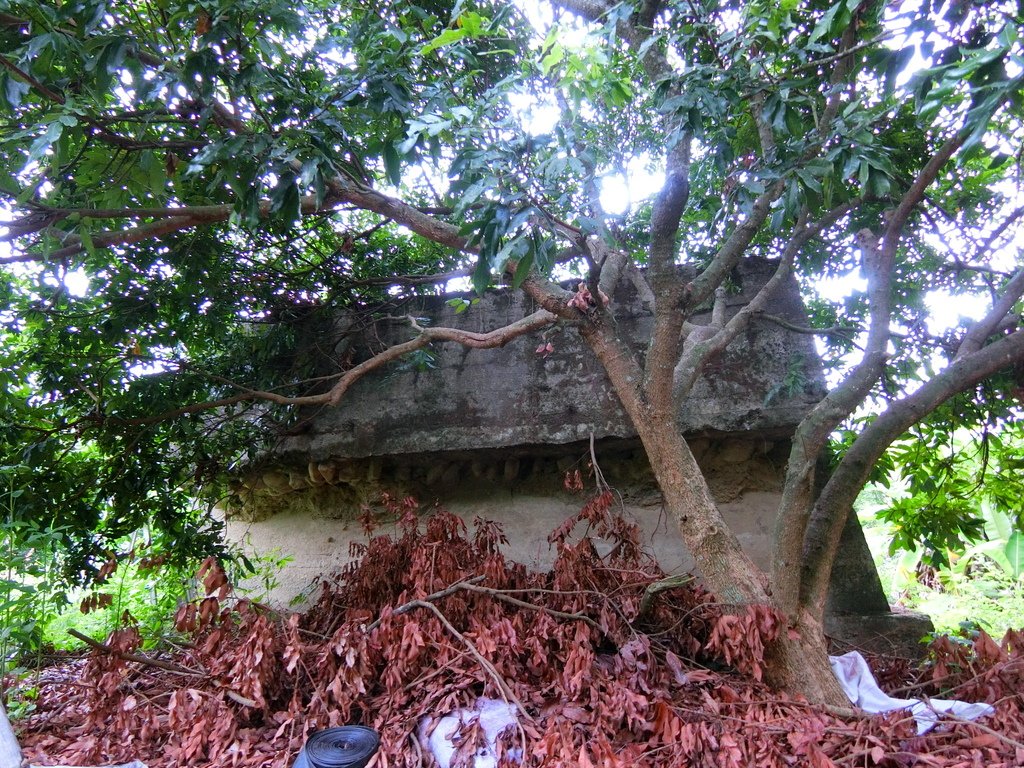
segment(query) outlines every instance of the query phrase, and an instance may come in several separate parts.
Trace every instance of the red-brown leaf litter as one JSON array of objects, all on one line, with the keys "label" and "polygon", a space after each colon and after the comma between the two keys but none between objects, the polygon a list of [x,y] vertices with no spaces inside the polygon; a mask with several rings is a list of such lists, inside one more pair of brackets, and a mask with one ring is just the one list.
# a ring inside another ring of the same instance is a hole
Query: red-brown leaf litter
[{"label": "red-brown leaf litter", "polygon": [[[422,521],[412,500],[388,502],[400,519],[399,535],[369,537],[353,564],[323,585],[320,599],[307,613],[283,616],[249,601],[232,599],[219,565],[207,562],[200,577],[209,596],[178,613],[177,623],[187,638],[168,651],[143,655],[161,666],[140,662],[140,634],[130,626],[107,638],[110,649],[40,672],[38,709],[18,725],[19,738],[28,761],[39,764],[94,765],[140,760],[155,768],[190,766],[290,767],[311,730],[360,723],[380,731],[381,747],[372,767],[433,765],[417,735],[419,721],[471,706],[481,697],[508,701],[519,713],[519,727],[507,730],[500,742],[501,764],[556,767],[909,766],[1024,766],[1024,632],[1011,632],[999,643],[982,634],[972,642],[939,639],[922,665],[896,659],[870,659],[881,687],[900,696],[957,698],[991,703],[996,714],[974,723],[944,719],[936,730],[919,737],[907,712],[878,716],[825,711],[762,685],[763,647],[780,623],[769,611],[726,612],[695,584],[653,592],[648,587],[666,576],[641,549],[636,527],[611,513],[611,494],[597,496],[550,537],[558,556],[551,572],[531,572],[501,556],[502,531],[479,519],[470,533],[460,519],[439,510]],[[455,762],[470,765],[483,732],[471,723],[463,729]]]}]

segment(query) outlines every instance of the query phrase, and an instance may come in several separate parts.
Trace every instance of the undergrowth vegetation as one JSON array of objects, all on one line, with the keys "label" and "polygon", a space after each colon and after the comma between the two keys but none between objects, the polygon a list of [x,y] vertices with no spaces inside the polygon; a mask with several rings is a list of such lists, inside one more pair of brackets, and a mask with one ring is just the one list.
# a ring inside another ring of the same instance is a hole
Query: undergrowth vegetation
[{"label": "undergrowth vegetation", "polygon": [[1024,535],[1021,531],[1021,500],[1024,496],[1024,427],[1007,423],[1000,429],[977,432],[919,427],[895,446],[875,470],[878,480],[862,493],[857,504],[860,518],[890,602],[929,614],[940,632],[956,633],[981,628],[994,635],[1024,626]]},{"label": "undergrowth vegetation", "polygon": [[8,676],[17,678],[42,650],[45,628],[65,603],[64,592],[60,585],[59,566],[61,528],[52,524],[42,525],[34,521],[17,519],[13,511],[23,491],[9,484],[0,500],[0,703],[5,703]]},{"label": "undergrowth vegetation", "polygon": [[[70,585],[65,568],[65,527],[18,518],[17,505],[23,491],[10,484],[0,498],[0,701],[14,720],[34,710],[36,670],[64,657],[66,652],[79,652],[87,648],[87,637],[99,642],[127,624],[137,628],[143,649],[159,648],[176,638],[173,617],[180,606],[196,598],[195,561],[170,559],[166,554],[174,545],[162,532],[142,529],[115,542],[105,561],[96,564],[88,587]],[[258,554],[240,544],[223,548],[230,555],[223,560],[234,583],[245,584],[244,594],[256,602],[265,600],[276,585],[279,572],[290,559],[276,551]]]},{"label": "undergrowth vegetation", "polygon": [[[204,595],[181,606],[175,620],[183,639],[171,656],[140,657],[140,628],[128,624],[110,637],[105,650],[41,676],[37,710],[19,724],[26,755],[34,762],[93,764],[139,759],[156,768],[185,765],[288,766],[313,729],[349,723],[368,725],[382,733],[380,766],[419,766],[427,759],[417,734],[419,723],[474,704],[480,696],[505,700],[518,711],[518,726],[503,734],[502,750],[521,749],[525,766],[588,767],[905,765],[920,759],[930,765],[1020,765],[1024,720],[1019,692],[1024,684],[1024,637],[1010,632],[1000,645],[981,633],[972,644],[939,640],[933,647],[932,663],[919,670],[904,660],[876,668],[883,685],[915,696],[948,693],[996,706],[985,725],[961,723],[918,737],[909,714],[841,717],[761,685],[765,646],[782,625],[769,609],[719,606],[699,586],[667,582],[655,562],[642,552],[636,527],[610,513],[612,494],[595,497],[549,537],[558,555],[551,572],[537,573],[505,560],[499,549],[504,537],[497,525],[477,519],[470,533],[460,519],[442,511],[422,520],[413,499],[387,501],[400,520],[398,536],[374,536],[355,548],[359,558],[324,584],[318,601],[308,613],[279,617],[254,602],[234,597],[227,574],[213,558],[199,570]],[[472,721],[461,730],[458,753],[464,763],[482,743],[482,729]],[[375,521],[367,515],[363,523],[370,534]]]},{"label": "undergrowth vegetation", "polygon": [[891,550],[892,525],[863,512],[861,520],[885,592],[890,604],[927,614],[931,617],[937,632],[957,635],[982,629],[994,636],[999,636],[1007,630],[1024,626],[1024,581],[1006,570],[996,562],[978,551],[979,544],[969,545],[959,552],[950,551],[948,564],[934,566],[923,562],[923,553],[920,549],[913,551]]},{"label": "undergrowth vegetation", "polygon": [[[180,565],[145,556],[133,546],[133,538],[125,541],[126,554],[113,572],[97,586],[73,589],[67,592],[68,601],[60,612],[50,617],[45,626],[43,635],[45,648],[57,650],[72,650],[84,648],[83,642],[68,630],[73,630],[99,640],[129,621],[137,625],[145,647],[155,647],[174,632],[173,617],[180,605],[196,597],[195,576],[196,564]],[[231,557],[223,561],[233,583],[245,587],[239,591],[254,602],[265,602],[278,582],[278,575],[291,559],[276,550],[258,554],[249,547],[241,545],[227,548]]]}]

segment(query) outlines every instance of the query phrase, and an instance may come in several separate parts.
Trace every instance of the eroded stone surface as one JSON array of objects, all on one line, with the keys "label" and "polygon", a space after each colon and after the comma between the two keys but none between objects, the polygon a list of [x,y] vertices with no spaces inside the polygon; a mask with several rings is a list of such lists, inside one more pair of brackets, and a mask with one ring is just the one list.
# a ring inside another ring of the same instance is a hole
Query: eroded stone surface
[{"label": "eroded stone surface", "polygon": [[[309,412],[304,433],[284,439],[277,452],[282,459],[388,456],[530,446],[563,445],[594,438],[636,436],[600,365],[573,329],[555,327],[542,336],[555,350],[547,355],[536,352],[540,335],[518,338],[501,349],[471,350],[454,343],[433,345],[433,368],[421,370],[400,365],[369,375],[354,386],[339,405]],[[810,335],[797,333],[761,318],[712,363],[679,412],[680,428],[687,434],[717,433],[788,435],[810,407],[824,395],[820,364]],[[427,318],[430,324],[486,332],[520,319],[537,308],[518,291],[489,292],[478,304],[459,314],[448,304],[449,296],[427,297],[402,307],[403,317],[386,318],[358,332],[344,333],[351,321],[341,318],[333,332],[334,360],[357,363],[372,351],[413,337],[406,315]],[[615,321],[632,341],[635,353],[643,352],[654,317],[626,281],[612,298]],[[748,301],[776,269],[772,261],[745,262],[732,277],[736,292],[727,299],[732,313]],[[801,326],[807,323],[796,285],[791,281],[777,292],[768,314]],[[705,323],[709,317],[701,314],[694,322]]]},{"label": "eroded stone surface", "polygon": [[[311,460],[303,466],[280,463],[247,472],[232,482],[231,514],[238,519],[256,522],[285,511],[302,511],[323,518],[352,519],[365,507],[377,506],[382,492],[422,499],[448,499],[454,496],[507,489],[516,493],[555,496],[565,493],[566,474],[579,471],[582,480],[592,484],[592,460],[596,457],[604,478],[630,503],[662,503],[648,460],[637,439],[610,439],[594,442],[593,458],[589,441],[559,446],[521,446],[514,448],[372,457]],[[756,437],[721,440],[694,439],[695,454],[717,502],[733,502],[749,491],[779,492],[789,447],[788,440]]]},{"label": "eroded stone surface", "polygon": [[[452,343],[435,345],[431,369],[398,364],[360,380],[339,406],[303,413],[301,433],[286,437],[266,461],[233,479],[227,526],[232,539],[249,537],[255,549],[279,548],[295,557],[274,597],[282,602],[301,591],[311,580],[348,561],[349,544],[364,537],[358,519],[363,509],[378,510],[381,492],[417,497],[425,510],[441,504],[470,523],[477,516],[502,523],[508,537],[507,556],[535,567],[549,567],[552,555],[546,536],[580,508],[581,498],[566,491],[566,478],[578,471],[586,487],[593,489],[592,459],[616,492],[622,513],[639,522],[649,549],[669,573],[693,568],[674,521],[668,519],[644,452],[601,367],[571,328],[554,328],[542,337],[555,348],[549,356],[536,352],[540,337],[531,335],[494,350],[469,350]],[[680,426],[731,529],[758,566],[769,567],[773,530],[792,430],[825,391],[812,337],[761,319],[712,364],[678,414]],[[858,627],[901,626],[898,622],[857,624],[857,615],[888,615],[888,608],[859,524],[849,522],[833,576],[828,608],[839,640],[858,643]],[[446,296],[421,299],[400,309],[431,324],[485,332],[519,319],[536,309],[518,292],[493,292],[466,313],[455,313]],[[310,342],[329,357],[321,372],[328,376],[384,347],[411,338],[409,323],[403,318],[380,319],[355,331],[344,317]],[[616,320],[641,354],[653,317],[627,283],[612,297]],[[759,261],[745,263],[734,275],[730,311],[735,313],[770,276],[775,264]],[[796,325],[807,324],[796,286],[791,282],[774,298],[768,313]]]}]

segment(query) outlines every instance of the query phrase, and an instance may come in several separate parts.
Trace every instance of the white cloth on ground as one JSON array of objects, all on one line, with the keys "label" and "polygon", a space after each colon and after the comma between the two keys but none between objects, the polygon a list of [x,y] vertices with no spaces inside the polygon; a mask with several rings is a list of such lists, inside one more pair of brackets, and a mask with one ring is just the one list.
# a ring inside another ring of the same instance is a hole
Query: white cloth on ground
[{"label": "white cloth on ground", "polygon": [[950,713],[960,718],[970,720],[993,713],[995,709],[986,703],[967,703],[959,701],[931,699],[925,701],[917,699],[899,699],[888,696],[878,686],[869,667],[861,654],[855,651],[839,656],[830,656],[830,663],[846,694],[854,705],[869,713],[881,713],[908,708],[916,721],[918,734],[924,734],[935,726],[940,714]]},{"label": "white cloth on ground", "polygon": [[[431,717],[424,717],[419,724],[419,737],[421,745],[430,751],[440,768],[450,768],[453,756],[457,748],[454,740],[462,726],[478,718],[487,742],[487,747],[479,750],[472,764],[473,768],[497,768],[496,741],[501,732],[517,723],[516,707],[501,700],[482,698],[477,701],[475,707],[455,711],[441,718],[431,732],[426,734],[431,722]],[[513,750],[509,752],[516,762],[521,762],[520,750]]]}]

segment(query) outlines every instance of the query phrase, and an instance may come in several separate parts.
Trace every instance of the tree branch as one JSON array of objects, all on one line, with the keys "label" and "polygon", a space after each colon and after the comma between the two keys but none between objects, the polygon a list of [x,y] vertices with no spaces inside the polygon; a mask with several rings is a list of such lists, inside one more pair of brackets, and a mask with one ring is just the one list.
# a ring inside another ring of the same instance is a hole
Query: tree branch
[{"label": "tree branch", "polygon": [[758,312],[755,317],[777,325],[785,329],[796,333],[813,335],[837,336],[850,341],[861,329],[849,326],[833,326],[825,328],[820,328],[798,325],[778,316],[768,314],[764,312]]},{"label": "tree branch", "polygon": [[381,286],[402,285],[411,286],[426,285],[446,282],[450,280],[470,276],[473,272],[474,268],[462,268],[446,272],[424,275],[397,275],[393,277],[386,277],[345,280],[347,284],[353,286]]},{"label": "tree branch", "polygon": [[[754,316],[763,315],[776,292],[791,275],[794,258],[805,244],[835,224],[859,204],[859,200],[854,200],[836,207],[811,224],[800,222],[784,250],[778,267],[773,275],[750,301],[744,306],[727,323],[723,315],[712,322],[713,335],[696,329],[687,340],[684,350],[674,371],[673,398],[677,406],[690,392],[698,379],[707,360],[723,351],[736,337],[746,329]],[[716,298],[716,307],[720,304]]]},{"label": "tree branch", "polygon": [[[229,218],[232,210],[230,205],[183,207],[184,215],[174,213],[175,209],[156,209],[158,220],[125,230],[104,232],[90,237],[93,248],[102,248],[137,243],[152,239],[158,239],[173,233],[201,225],[225,221]],[[64,240],[65,246],[47,254],[39,254],[38,260],[45,258],[57,260],[73,256],[86,250],[85,240],[80,235],[69,235]],[[323,213],[332,209],[325,206],[318,206],[314,196],[310,195],[300,200],[300,213],[305,216]],[[262,201],[260,205],[260,214],[265,217],[270,215],[270,201]],[[133,218],[127,210],[122,213],[121,218]]]},{"label": "tree branch", "polygon": [[64,104],[65,100],[64,96],[51,90],[36,79],[9,60],[6,56],[0,55],[0,65],[7,69],[47,99],[59,104]]},{"label": "tree branch", "polygon": [[685,287],[683,303],[681,308],[684,317],[688,317],[713,294],[715,290],[735,267],[758,232],[770,213],[772,204],[785,188],[784,182],[778,181],[756,199],[748,216],[733,228],[732,233],[721,246],[707,267]]},{"label": "tree branch", "polygon": [[865,427],[838,464],[815,503],[806,540],[800,603],[814,607],[823,606],[830,577],[830,565],[834,558],[846,516],[860,490],[866,482],[874,465],[893,441],[951,397],[975,386],[988,377],[1024,358],[1024,330],[1019,330],[955,360],[944,370],[911,394],[890,404],[883,413]]},{"label": "tree branch", "polygon": [[510,595],[500,590],[465,582],[457,585],[465,590],[487,595],[495,599],[523,609],[545,613],[554,617],[568,621],[580,621],[595,629],[603,635],[607,633],[605,629],[590,617],[579,613],[569,613],[521,600]]},{"label": "tree branch", "polygon": [[[559,317],[542,309],[513,323],[486,333],[477,333],[454,328],[438,327],[420,327],[413,318],[407,318],[418,334],[415,338],[391,347],[346,371],[327,392],[313,395],[291,396],[272,391],[247,389],[236,395],[181,407],[154,416],[137,419],[117,419],[119,423],[140,426],[157,423],[185,415],[213,410],[249,401],[262,401],[284,406],[336,406],[355,383],[368,374],[412,352],[423,348],[436,341],[453,341],[467,347],[479,349],[501,347],[514,339],[545,327],[557,321]],[[101,420],[107,417],[96,417]]]},{"label": "tree branch", "polygon": [[[745,252],[770,213],[770,206],[785,190],[785,180],[778,180],[756,199],[748,216],[732,228],[732,234],[720,248],[709,265],[686,289],[683,308],[687,314],[707,300],[725,278]],[[817,156],[828,137],[827,133],[841,106],[841,92],[836,88],[849,73],[853,66],[852,52],[855,47],[859,22],[858,14],[854,14],[840,41],[840,50],[837,54],[838,61],[831,74],[829,83],[833,90],[827,100],[826,106],[816,126],[817,138],[802,155],[801,161],[808,161]],[[762,140],[768,139],[759,131]]]},{"label": "tree branch", "polygon": [[665,183],[654,202],[650,227],[651,243],[649,250],[651,287],[656,298],[655,320],[644,368],[644,393],[657,410],[671,410],[673,372],[679,357],[679,342],[682,326],[687,316],[680,311],[679,303],[683,293],[676,264],[680,223],[689,198],[692,136],[688,133],[681,137],[678,144],[668,152]]},{"label": "tree branch", "polygon": [[611,6],[602,0],[553,0],[552,4],[557,7],[573,12],[588,21],[595,23],[599,21],[609,11]]},{"label": "tree branch", "polygon": [[[862,229],[857,235],[862,257],[862,269],[868,279],[869,323],[863,358],[836,388],[826,395],[801,422],[794,435],[780,507],[773,535],[772,588],[781,610],[793,617],[799,605],[804,604],[802,583],[806,580],[806,570],[802,573],[798,566],[805,559],[806,539],[814,498],[814,487],[817,462],[832,432],[864,399],[881,376],[886,363],[892,312],[892,284],[897,248],[902,231],[913,209],[924,199],[925,191],[967,137],[967,132],[963,130],[944,143],[925,165],[886,220],[884,233],[881,239],[869,229]],[[840,529],[845,516],[832,523]]]},{"label": "tree branch", "polygon": [[[468,589],[486,578],[484,575],[479,575],[456,583],[418,599],[400,605],[391,611],[390,616],[399,616],[409,612],[417,607],[419,603],[428,602],[435,602],[460,591]],[[383,617],[378,617],[365,628],[366,633],[370,633],[380,626],[383,621]]]},{"label": "tree branch", "polygon": [[455,328],[437,327],[420,327],[414,318],[410,317],[408,319],[413,328],[429,343],[436,341],[452,341],[470,348],[483,349],[501,347],[518,337],[555,323],[559,318],[545,309],[541,309],[507,326],[484,333],[473,332]]},{"label": "tree branch", "polygon": [[[399,200],[380,193],[352,179],[341,176],[328,180],[328,187],[338,202],[350,203],[360,208],[378,213],[437,243],[465,251],[475,251],[467,248],[467,239],[459,234],[459,228],[436,219]],[[220,102],[214,101],[210,105],[217,123],[240,134],[250,133],[247,125]],[[125,244],[137,242],[153,236],[165,235],[189,225],[179,220],[180,228],[154,227],[149,235],[141,229],[122,241],[111,235],[110,244]],[[132,48],[131,55],[147,66],[157,68],[166,67],[167,63],[159,57],[140,48]],[[57,258],[80,252],[82,247],[77,250],[52,255]],[[301,170],[301,163],[297,160],[291,164],[297,172]],[[98,243],[95,236],[93,242]]]},{"label": "tree branch", "polygon": [[1002,294],[995,302],[991,310],[966,333],[958,348],[954,359],[969,355],[979,350],[984,344],[986,339],[990,337],[1011,313],[1014,306],[1024,293],[1024,268],[1013,277],[1005,287]]},{"label": "tree branch", "polygon": [[102,652],[115,656],[124,660],[158,668],[175,674],[201,677],[209,675],[206,671],[193,669],[157,659],[153,659],[140,655],[123,652],[98,641],[72,628],[67,630],[69,634],[93,648]]},{"label": "tree branch", "polygon": [[956,135],[944,142],[926,164],[890,215],[882,240],[882,246],[888,258],[894,253],[903,228],[913,210],[925,197],[926,190],[934,181],[942,169],[966,140],[970,132],[962,128]]},{"label": "tree branch", "polygon": [[827,130],[837,115],[841,106],[841,98],[842,92],[839,87],[853,68],[853,53],[857,40],[857,31],[861,23],[860,12],[855,12],[852,17],[840,40],[840,48],[835,57],[836,62],[829,80],[829,85],[831,92],[827,97],[825,106],[818,124],[818,135],[823,139]]},{"label": "tree branch", "polygon": [[502,677],[494,665],[483,656],[472,642],[455,628],[443,613],[433,603],[420,600],[410,602],[411,607],[423,608],[433,613],[451,635],[460,641],[492,680],[506,702],[515,705],[520,714],[527,723],[535,723],[534,718],[530,715],[512,689]]}]

